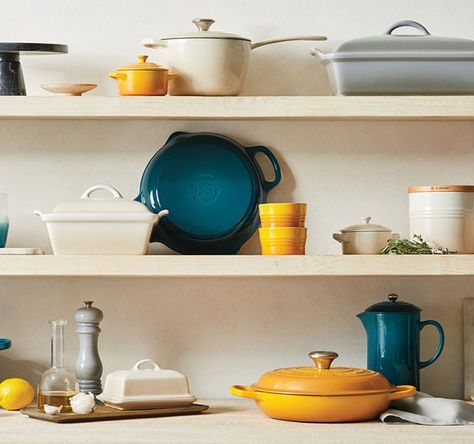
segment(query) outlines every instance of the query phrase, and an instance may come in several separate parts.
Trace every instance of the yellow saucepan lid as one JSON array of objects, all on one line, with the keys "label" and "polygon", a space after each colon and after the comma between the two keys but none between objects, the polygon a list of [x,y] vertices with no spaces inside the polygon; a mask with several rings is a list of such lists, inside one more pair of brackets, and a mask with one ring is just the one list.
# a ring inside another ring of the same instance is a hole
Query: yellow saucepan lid
[{"label": "yellow saucepan lid", "polygon": [[281,394],[330,396],[345,395],[358,395],[395,392],[396,388],[381,374],[372,370],[346,367],[331,367],[331,362],[339,356],[336,352],[315,351],[308,354],[317,366],[284,368],[278,369],[266,373],[251,387],[256,391]]}]

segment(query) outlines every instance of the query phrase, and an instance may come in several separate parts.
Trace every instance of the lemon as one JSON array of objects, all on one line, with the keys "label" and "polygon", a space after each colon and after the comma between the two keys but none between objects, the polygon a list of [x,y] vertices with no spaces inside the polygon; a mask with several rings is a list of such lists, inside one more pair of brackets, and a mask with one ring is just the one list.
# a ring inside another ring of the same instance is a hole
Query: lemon
[{"label": "lemon", "polygon": [[18,410],[28,406],[33,401],[34,395],[34,390],[31,384],[26,380],[19,378],[11,378],[3,381],[0,385],[0,407],[1,407],[7,410]]}]

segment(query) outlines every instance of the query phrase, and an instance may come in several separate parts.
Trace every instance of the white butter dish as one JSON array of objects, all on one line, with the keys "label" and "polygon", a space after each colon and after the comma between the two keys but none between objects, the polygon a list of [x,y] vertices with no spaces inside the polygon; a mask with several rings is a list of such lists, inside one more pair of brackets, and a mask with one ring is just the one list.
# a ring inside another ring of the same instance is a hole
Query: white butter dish
[{"label": "white butter dish", "polygon": [[[132,369],[114,371],[106,377],[103,393],[96,397],[107,405],[121,410],[144,409],[160,408],[191,405],[197,399],[190,393],[187,379],[183,374],[173,370],[161,369],[157,363],[149,359],[145,359],[138,362]],[[146,367],[147,363],[152,368]]]}]

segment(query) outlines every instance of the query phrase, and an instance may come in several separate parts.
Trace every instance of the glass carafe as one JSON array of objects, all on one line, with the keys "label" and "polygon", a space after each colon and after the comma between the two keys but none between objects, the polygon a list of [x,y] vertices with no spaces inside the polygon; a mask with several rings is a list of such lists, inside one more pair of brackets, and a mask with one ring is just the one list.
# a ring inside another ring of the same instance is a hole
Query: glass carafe
[{"label": "glass carafe", "polygon": [[73,374],[66,369],[64,362],[64,327],[68,322],[65,320],[50,320],[51,328],[51,368],[45,371],[42,376],[38,388],[38,409],[42,410],[45,404],[59,407],[63,406],[61,412],[71,412],[71,408],[69,398],[78,393],[77,382]]}]

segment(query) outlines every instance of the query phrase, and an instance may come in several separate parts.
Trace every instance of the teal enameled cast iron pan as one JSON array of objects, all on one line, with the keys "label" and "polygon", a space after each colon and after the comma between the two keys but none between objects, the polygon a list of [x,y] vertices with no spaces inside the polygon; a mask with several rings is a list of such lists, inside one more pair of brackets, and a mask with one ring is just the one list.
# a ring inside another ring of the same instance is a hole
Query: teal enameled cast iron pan
[{"label": "teal enameled cast iron pan", "polygon": [[[269,149],[263,146],[245,147],[225,136],[212,133],[190,133],[176,132],[171,135],[165,144],[153,157],[145,168],[140,185],[140,195],[135,199],[146,205],[152,212],[157,213],[163,209],[169,209],[169,215],[157,224],[152,233],[151,242],[161,242],[178,252],[186,254],[236,254],[242,246],[253,234],[259,226],[258,204],[266,202],[269,192],[281,181],[281,171],[277,159]],[[265,155],[269,159],[274,171],[274,180],[267,181],[256,159],[258,153]]]}]

